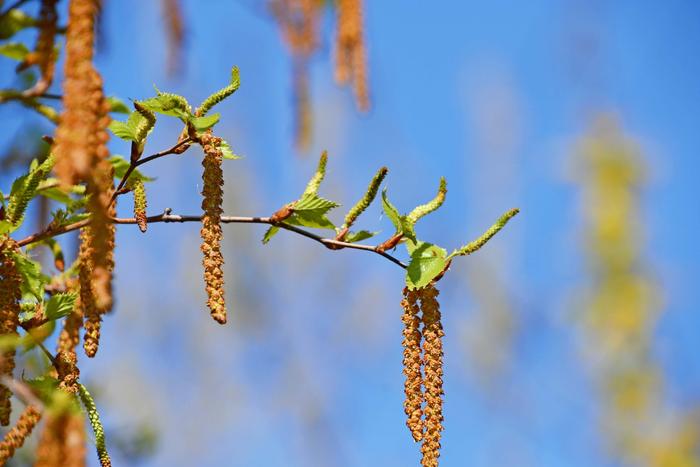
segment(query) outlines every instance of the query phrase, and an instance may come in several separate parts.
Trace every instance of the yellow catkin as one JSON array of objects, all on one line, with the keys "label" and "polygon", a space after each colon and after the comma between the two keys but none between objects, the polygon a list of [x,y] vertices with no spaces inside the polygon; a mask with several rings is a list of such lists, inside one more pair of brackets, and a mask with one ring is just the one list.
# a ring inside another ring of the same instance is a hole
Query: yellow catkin
[{"label": "yellow catkin", "polygon": [[406,423],[415,441],[420,441],[423,436],[423,425],[422,414],[423,395],[422,384],[421,337],[418,298],[417,292],[406,287],[403,291],[403,299],[401,303],[404,313],[401,319],[404,325],[403,336],[403,360],[405,380],[404,384],[405,392],[404,410],[407,416]]},{"label": "yellow catkin", "polygon": [[[80,330],[83,324],[82,304],[79,296],[77,299],[72,311],[65,318],[63,327],[59,336],[57,346],[57,351],[75,351],[80,339]],[[74,291],[79,291],[79,287],[76,280],[72,279],[67,285],[67,290]]]},{"label": "yellow catkin", "polygon": [[31,433],[41,418],[41,412],[34,406],[31,405],[26,407],[18,419],[15,425],[5,436],[0,445],[0,465],[4,465],[14,454],[16,450],[23,446],[25,441]]},{"label": "yellow catkin", "polygon": [[68,411],[60,414],[48,414],[45,418],[44,426],[39,440],[34,467],[84,467],[86,463],[86,446],[85,423],[82,414],[77,411]]},{"label": "yellow catkin", "polygon": [[[0,288],[0,336],[18,336],[17,330],[19,319],[21,291],[20,292],[21,279],[13,255],[18,250],[15,242],[10,237],[0,237],[0,277],[2,281]],[[4,385],[0,385],[0,424],[4,426],[9,425],[11,410],[11,390]],[[0,374],[11,377],[15,366],[15,348],[2,352],[0,360]]]},{"label": "yellow catkin", "polygon": [[54,152],[56,156],[55,171],[63,187],[67,188],[81,180],[86,180],[92,167],[94,146],[90,144],[90,139],[94,137],[95,115],[90,106],[92,74],[94,70],[92,62],[93,57],[95,16],[97,9],[96,0],[71,0],[69,4],[68,25],[66,36],[66,60],[64,69],[65,75],[63,91],[63,104],[64,108],[56,133]]},{"label": "yellow catkin", "polygon": [[57,13],[56,8],[57,0],[42,0],[38,23],[39,33],[34,51],[29,54],[18,68],[23,69],[35,65],[39,66],[41,77],[33,87],[24,93],[26,96],[35,96],[43,94],[50,86],[53,80],[55,64],[55,59],[54,44],[57,26]]},{"label": "yellow catkin", "polygon": [[202,226],[200,233],[202,240],[201,250],[203,254],[204,277],[208,298],[207,303],[214,320],[221,324],[227,323],[225,303],[223,272],[223,259],[220,246],[222,235],[221,222],[223,195],[223,189],[222,154],[218,146],[221,140],[207,133],[201,137],[201,143],[205,153],[202,164],[204,168],[203,174],[202,207],[203,211]]},{"label": "yellow catkin", "polygon": [[365,111],[369,110],[369,95],[368,91],[366,54],[363,34],[363,11],[362,0],[339,0],[337,11],[336,63],[335,74],[336,81],[340,84],[352,84],[357,105],[360,110]]},{"label": "yellow catkin", "polygon": [[422,466],[427,467],[437,467],[441,444],[440,444],[443,416],[443,353],[442,338],[444,334],[441,322],[441,316],[437,297],[439,293],[432,283],[418,291],[420,297],[423,325],[423,351],[425,398],[424,420],[425,428],[421,449],[422,455]]},{"label": "yellow catkin", "polygon": [[101,316],[97,308],[95,300],[92,282],[92,250],[90,228],[89,226],[83,228],[80,233],[79,268],[79,296],[80,304],[79,313],[84,316],[85,320],[84,350],[88,357],[94,357],[97,351],[99,343],[101,323]]},{"label": "yellow catkin", "polygon": [[163,15],[165,20],[168,41],[167,43],[168,47],[167,68],[169,73],[174,73],[182,68],[182,53],[185,36],[185,31],[182,10],[179,0],[162,0]]}]

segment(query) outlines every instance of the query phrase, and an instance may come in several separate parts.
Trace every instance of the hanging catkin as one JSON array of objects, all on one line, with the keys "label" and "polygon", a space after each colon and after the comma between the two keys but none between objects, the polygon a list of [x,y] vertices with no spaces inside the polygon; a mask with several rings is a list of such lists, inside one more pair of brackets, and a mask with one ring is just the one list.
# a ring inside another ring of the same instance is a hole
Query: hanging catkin
[{"label": "hanging catkin", "polygon": [[419,309],[417,292],[404,287],[401,305],[404,311],[402,318],[404,324],[403,337],[403,360],[405,380],[404,384],[405,392],[404,410],[407,416],[406,423],[415,441],[420,441],[423,436],[422,406],[423,402],[421,360],[421,341]]},{"label": "hanging catkin", "polygon": [[55,56],[54,45],[58,15],[56,9],[57,0],[42,0],[38,23],[39,33],[34,51],[27,55],[25,59],[18,68],[20,70],[35,65],[39,66],[41,77],[34,86],[23,93],[27,97],[40,95],[46,92],[53,80],[55,64]]},{"label": "hanging catkin", "polygon": [[202,205],[203,212],[202,227],[200,232],[202,240],[201,250],[203,254],[204,277],[208,298],[207,302],[212,318],[222,325],[227,322],[224,293],[223,266],[224,261],[221,252],[220,244],[222,236],[221,223],[223,195],[223,189],[222,154],[219,148],[220,140],[206,132],[201,138],[201,144],[205,153],[202,164],[204,168],[203,174]]},{"label": "hanging catkin", "polygon": [[41,412],[34,406],[28,405],[18,419],[15,425],[11,430],[7,432],[4,438],[0,444],[0,465],[4,465],[14,454],[16,450],[23,446],[24,442],[34,429],[41,417]]},{"label": "hanging catkin", "polygon": [[131,183],[131,188],[133,192],[133,197],[134,201],[133,208],[134,216],[137,224],[141,232],[145,233],[147,230],[147,199],[145,187],[143,181],[137,178],[135,181]]},{"label": "hanging catkin", "polygon": [[358,108],[363,111],[367,111],[369,107],[369,101],[367,81],[367,71],[366,54],[363,35],[362,0],[338,0],[336,51],[336,64],[335,73],[336,81],[340,84],[352,84]]},{"label": "hanging catkin", "polygon": [[56,143],[54,149],[56,157],[55,171],[62,185],[65,189],[81,180],[86,180],[93,164],[94,147],[90,142],[94,136],[95,110],[90,108],[91,86],[93,67],[94,23],[97,6],[95,0],[70,0],[68,12],[68,27],[66,35],[66,48],[65,77],[63,91],[63,111],[56,132]]},{"label": "hanging catkin", "polygon": [[[0,288],[0,336],[18,336],[17,329],[19,321],[21,290],[20,292],[21,278],[13,255],[18,251],[15,241],[5,236],[0,238],[0,277],[2,281]],[[4,426],[9,425],[11,410],[11,390],[7,387],[0,384],[0,424]],[[15,366],[15,349],[12,348],[3,352],[0,358],[0,375],[11,377]]]},{"label": "hanging catkin", "polygon": [[417,289],[420,298],[423,324],[423,354],[425,397],[424,419],[425,429],[421,449],[422,455],[422,466],[427,467],[437,467],[440,453],[440,439],[443,428],[442,424],[443,418],[442,404],[443,390],[443,353],[442,338],[444,334],[441,322],[441,316],[437,297],[439,293],[433,283],[421,289]]},{"label": "hanging catkin", "polygon": [[99,344],[101,321],[101,316],[96,306],[92,282],[92,247],[90,230],[91,226],[85,226],[80,233],[79,268],[79,313],[84,316],[85,320],[84,350],[88,357],[94,357],[97,351]]},{"label": "hanging catkin", "polygon": [[185,31],[183,19],[182,8],[179,0],[162,0],[163,15],[166,23],[168,55],[167,56],[167,69],[169,74],[173,74],[182,68],[182,53],[185,36]]},{"label": "hanging catkin", "polygon": [[59,414],[48,414],[45,418],[44,426],[39,440],[34,467],[84,467],[86,463],[86,446],[85,423],[82,414],[76,410],[72,409]]}]

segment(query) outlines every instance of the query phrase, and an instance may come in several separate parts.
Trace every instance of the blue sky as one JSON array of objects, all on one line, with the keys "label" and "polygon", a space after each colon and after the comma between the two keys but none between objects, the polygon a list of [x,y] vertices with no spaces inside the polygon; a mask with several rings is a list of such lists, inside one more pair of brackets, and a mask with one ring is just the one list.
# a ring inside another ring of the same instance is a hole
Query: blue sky
[{"label": "blue sky", "polygon": [[[694,279],[699,276],[697,159],[700,58],[700,12],[694,2],[555,0],[427,3],[414,1],[365,2],[372,110],[367,116],[356,113],[350,91],[332,82],[332,20],[324,19],[322,50],[311,64],[315,137],[308,155],[294,150],[290,60],[277,29],[261,3],[238,1],[183,1],[188,31],[184,70],[174,79],[165,73],[165,38],[158,2],[106,2],[105,47],[97,59],[109,95],[137,99],[151,96],[153,84],[197,102],[227,82],[231,65],[241,67],[241,89],[221,106],[222,122],[216,129],[244,159],[226,162],[225,209],[229,214],[268,215],[301,192],[322,148],[330,150],[329,177],[320,192],[347,205],[354,201],[379,166],[390,167],[386,183],[392,200],[405,211],[433,195],[440,175],[448,177],[448,202],[419,226],[419,235],[451,249],[476,236],[507,208],[520,207],[522,212],[483,252],[458,263],[440,285],[446,333],[446,415],[442,466],[614,466],[600,432],[597,389],[580,352],[571,300],[586,279],[581,232],[581,191],[569,178],[575,145],[597,112],[614,112],[625,132],[641,146],[649,177],[641,195],[645,263],[663,294],[663,312],[655,334],[654,351],[665,375],[670,405],[689,408],[700,394],[698,289]],[[394,265],[362,252],[329,252],[306,240],[282,233],[264,248],[259,242],[264,227],[239,225],[224,228],[229,324],[223,329],[211,321],[204,304],[197,225],[152,225],[144,236],[133,225],[119,229],[116,278],[117,307],[104,324],[104,339],[97,359],[83,362],[83,378],[96,386],[112,430],[150,421],[161,434],[157,452],[142,465],[323,466],[417,466],[419,453],[403,423],[399,305],[403,274]],[[201,152],[194,149],[182,156],[164,158],[143,170],[159,178],[149,191],[149,212],[197,213],[200,201]],[[481,375],[469,350],[479,318],[496,314],[512,325],[512,332],[476,335],[506,356],[493,375]],[[163,120],[149,141],[147,153],[169,147],[179,132],[178,122]],[[388,233],[391,226],[376,207],[362,218],[361,227]],[[20,126],[18,107],[3,107],[0,116],[10,130]],[[113,139],[112,152],[128,153],[127,144]],[[119,207],[123,216],[129,213],[129,200]],[[2,174],[3,188],[14,174]],[[12,64],[2,63],[8,77]]]}]

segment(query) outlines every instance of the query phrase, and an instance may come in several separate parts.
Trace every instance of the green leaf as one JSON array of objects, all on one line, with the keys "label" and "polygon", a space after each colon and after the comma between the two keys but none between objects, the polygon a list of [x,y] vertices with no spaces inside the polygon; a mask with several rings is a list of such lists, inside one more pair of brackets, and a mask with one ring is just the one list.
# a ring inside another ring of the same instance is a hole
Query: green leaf
[{"label": "green leaf", "polygon": [[20,287],[23,299],[28,299],[33,298],[39,301],[43,301],[44,293],[44,286],[49,282],[50,278],[45,275],[41,272],[41,264],[33,260],[21,253],[13,253],[17,269],[22,279]]},{"label": "green leaf", "polygon": [[262,240],[262,244],[267,244],[273,236],[277,234],[280,229],[279,227],[275,226],[271,226],[271,227],[267,229]]},{"label": "green leaf", "polygon": [[[113,155],[108,159],[114,168],[114,174],[115,178],[119,179],[123,178],[127,171],[130,164],[125,158],[120,155]],[[149,177],[141,173],[138,169],[134,169],[131,174],[129,180],[139,180],[143,182],[149,182],[155,180],[155,178]]]},{"label": "green leaf", "polygon": [[220,116],[219,112],[214,114],[200,117],[192,117],[190,121],[194,126],[198,133],[199,132],[205,131],[213,127],[220,120]]},{"label": "green leaf", "polygon": [[293,208],[295,212],[305,211],[322,210],[327,213],[331,209],[338,207],[338,203],[322,198],[315,194],[307,194],[302,196],[302,198],[295,203]]},{"label": "green leaf", "polygon": [[158,90],[158,96],[139,102],[144,108],[152,112],[160,113],[165,115],[172,116],[179,118],[184,122],[188,122],[192,117],[191,108],[184,97],[170,93],[162,93]]},{"label": "green leaf", "polygon": [[45,303],[44,313],[46,318],[51,321],[59,319],[64,317],[71,313],[74,307],[78,295],[74,292],[69,292],[65,293],[59,293],[54,295],[47,301]]},{"label": "green leaf", "polygon": [[131,112],[128,106],[122,100],[114,96],[110,96],[106,98],[110,106],[110,112],[126,114],[130,114]]},{"label": "green leaf", "polygon": [[53,200],[63,204],[68,205],[72,204],[75,200],[71,198],[69,194],[65,192],[61,189],[57,187],[50,187],[46,188],[40,188],[37,192],[37,194]]},{"label": "green leaf", "polygon": [[227,141],[221,140],[221,142],[219,146],[219,148],[222,152],[223,158],[225,159],[234,160],[239,159],[242,157],[233,153],[230,146]]},{"label": "green leaf", "polygon": [[50,155],[40,165],[36,159],[31,162],[29,173],[16,179],[13,183],[6,212],[6,219],[16,227],[20,225],[27,207],[29,203],[35,196],[40,183],[45,180],[53,166],[54,162],[54,157]]},{"label": "green leaf", "polygon": [[8,39],[23,29],[30,27],[36,24],[36,20],[19,9],[12,9],[0,17],[0,40]]},{"label": "green leaf", "polygon": [[411,254],[411,260],[407,269],[406,282],[409,289],[423,288],[427,285],[444,270],[448,262],[446,250],[435,245],[425,242],[408,242],[407,246]]},{"label": "green leaf", "polygon": [[399,214],[398,210],[389,202],[386,188],[382,192],[382,204],[383,210],[396,229],[396,233],[402,233],[407,238],[413,241],[416,241],[415,231],[413,225],[410,221],[407,216]]},{"label": "green leaf", "polygon": [[304,211],[296,212],[283,222],[293,225],[316,228],[335,230],[335,226],[325,215],[323,210],[306,210]]},{"label": "green leaf", "polygon": [[29,53],[29,50],[23,43],[11,42],[10,43],[0,44],[0,55],[2,55],[17,61],[23,61]]},{"label": "green leaf", "polygon": [[109,124],[109,130],[116,136],[124,140],[136,141],[136,136],[133,128],[126,122],[116,120],[112,120]]},{"label": "green leaf", "polygon": [[356,232],[349,232],[345,237],[345,241],[349,243],[353,243],[357,242],[371,238],[379,232],[372,232],[365,230],[361,230]]}]

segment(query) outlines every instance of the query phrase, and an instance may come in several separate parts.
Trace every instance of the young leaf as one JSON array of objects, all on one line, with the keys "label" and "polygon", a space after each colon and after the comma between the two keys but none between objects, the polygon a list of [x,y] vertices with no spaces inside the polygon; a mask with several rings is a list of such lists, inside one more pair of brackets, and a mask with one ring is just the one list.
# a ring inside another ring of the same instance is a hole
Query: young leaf
[{"label": "young leaf", "polygon": [[197,117],[193,117],[190,121],[197,131],[198,132],[202,132],[207,130],[213,127],[220,120],[220,116],[219,112],[214,114],[205,116]]},{"label": "young leaf", "polygon": [[126,104],[122,100],[114,96],[110,96],[106,98],[110,106],[110,112],[126,114],[130,114],[130,110]]},{"label": "young leaf", "polygon": [[224,88],[209,96],[199,107],[196,112],[197,117],[206,115],[211,108],[235,92],[240,87],[240,76],[238,67],[234,66],[231,71],[231,77],[230,84]]},{"label": "young leaf", "polygon": [[22,11],[16,8],[10,10],[5,14],[0,17],[0,40],[8,39],[21,30],[36,25],[36,20]]},{"label": "young leaf", "polygon": [[77,297],[77,293],[73,292],[69,292],[65,293],[59,293],[52,296],[49,300],[45,302],[44,315],[50,321],[56,320],[64,317],[71,313],[74,307]]},{"label": "young leaf", "polygon": [[446,250],[435,245],[425,242],[409,243],[409,251],[411,255],[411,260],[407,269],[406,282],[409,289],[421,288],[426,286],[445,269],[448,262]]},{"label": "young leaf", "polygon": [[[108,159],[114,168],[114,177],[118,179],[123,178],[130,164],[126,159],[119,155],[113,155]],[[154,178],[143,175],[138,169],[134,169],[130,175],[130,179],[140,180],[143,182],[149,182],[155,180]]]},{"label": "young leaf", "polygon": [[267,229],[262,240],[262,244],[267,244],[274,235],[276,235],[280,228],[276,226],[271,226],[271,227]]},{"label": "young leaf", "polygon": [[344,241],[349,243],[353,243],[357,242],[371,238],[379,232],[372,232],[365,230],[361,230],[356,232],[350,232],[344,236]]},{"label": "young leaf", "polygon": [[232,160],[239,159],[242,157],[233,153],[230,146],[226,141],[222,140],[218,148],[222,151],[222,155],[224,159],[228,159]]},{"label": "young leaf", "polygon": [[44,286],[49,282],[49,278],[41,273],[41,265],[37,262],[32,260],[22,253],[14,253],[13,255],[22,280],[20,287],[23,299],[29,299],[33,298],[39,301],[43,301],[44,293]]},{"label": "young leaf", "polygon": [[22,43],[11,42],[0,45],[0,54],[14,60],[23,61],[29,53],[29,49]]},{"label": "young leaf", "polygon": [[416,241],[415,232],[412,224],[405,215],[400,215],[397,209],[389,202],[386,188],[382,192],[382,205],[385,213],[394,226],[397,234],[400,233],[405,237],[413,241]]}]

